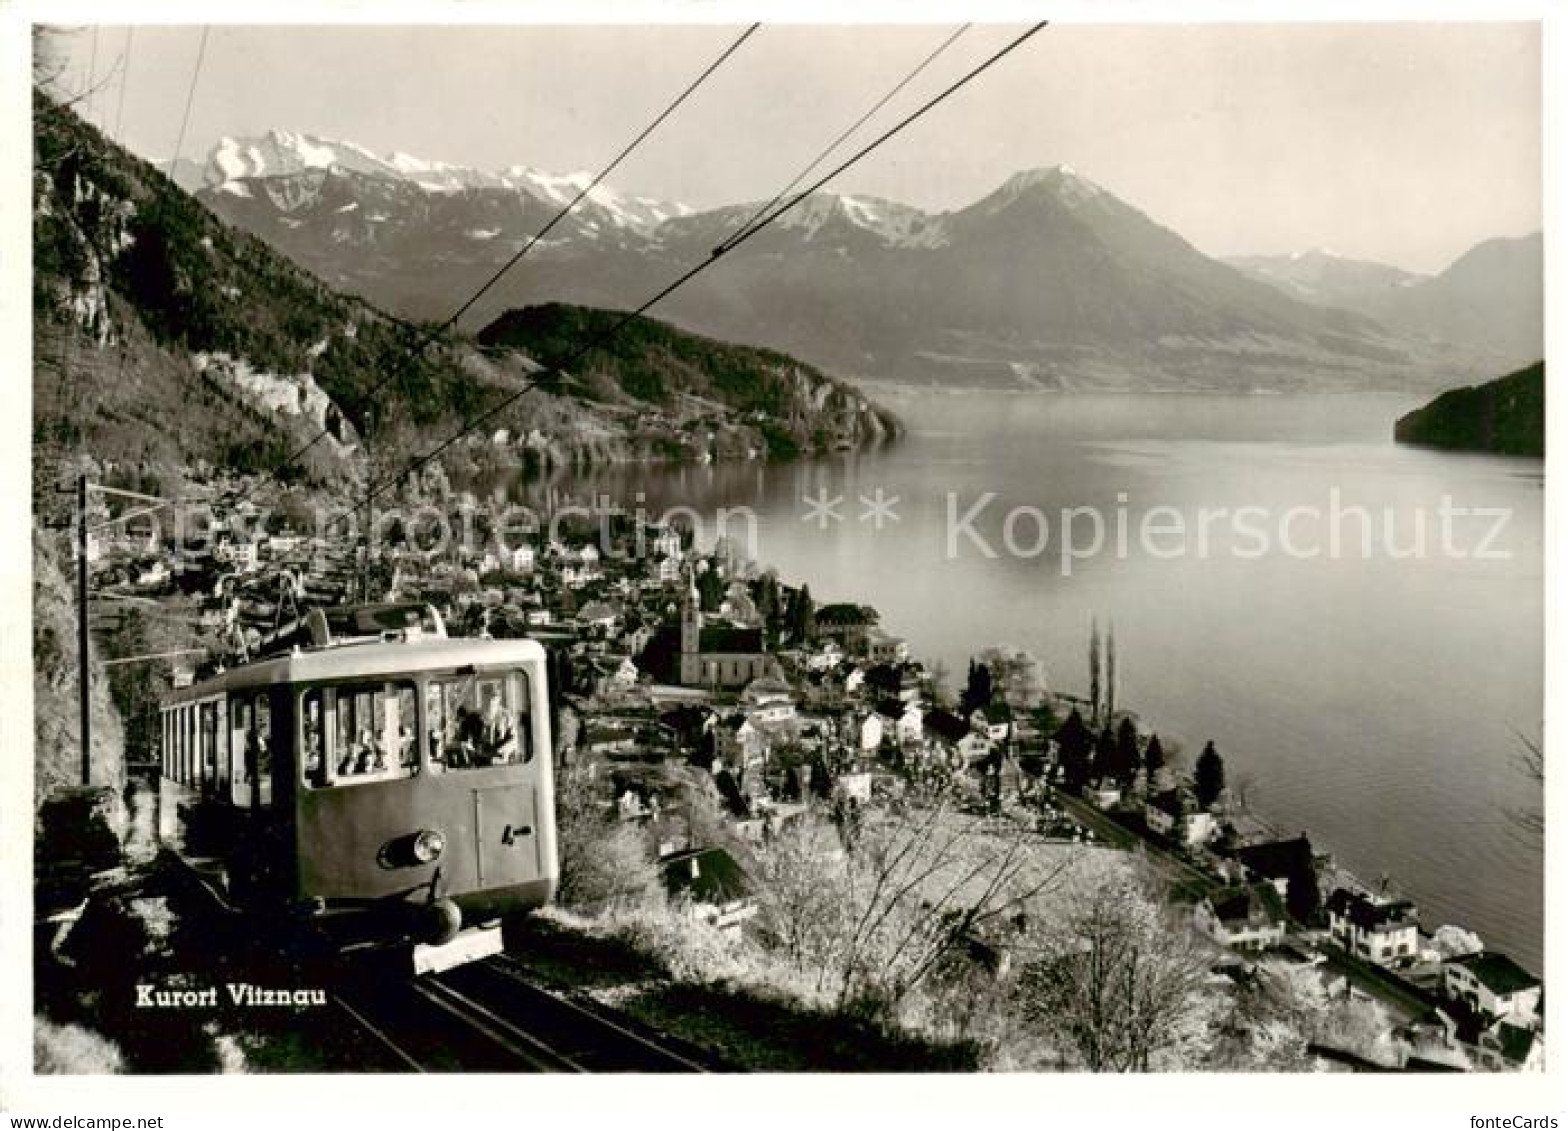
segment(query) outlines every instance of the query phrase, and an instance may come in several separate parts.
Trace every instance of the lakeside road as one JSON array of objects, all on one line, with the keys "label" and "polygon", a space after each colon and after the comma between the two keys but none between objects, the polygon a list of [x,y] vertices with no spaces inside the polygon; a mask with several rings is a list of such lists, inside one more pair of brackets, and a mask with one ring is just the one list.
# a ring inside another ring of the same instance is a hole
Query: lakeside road
[{"label": "lakeside road", "polygon": [[[1221,882],[1168,849],[1123,826],[1083,799],[1058,792],[1053,801],[1102,841],[1118,849],[1142,848],[1147,858],[1171,881],[1173,895],[1185,902],[1184,896],[1195,900]],[[1434,996],[1389,971],[1354,958],[1337,945],[1316,935],[1304,936],[1297,931],[1292,935],[1323,956],[1328,967],[1345,978],[1349,984],[1379,1001],[1404,1022],[1420,1018],[1441,1002]]]},{"label": "lakeside road", "polygon": [[1087,801],[1058,790],[1054,793],[1053,802],[1106,843],[1118,848],[1128,849],[1140,847],[1171,883],[1173,894],[1197,897],[1218,885],[1220,881],[1164,847],[1151,841],[1119,823]]}]

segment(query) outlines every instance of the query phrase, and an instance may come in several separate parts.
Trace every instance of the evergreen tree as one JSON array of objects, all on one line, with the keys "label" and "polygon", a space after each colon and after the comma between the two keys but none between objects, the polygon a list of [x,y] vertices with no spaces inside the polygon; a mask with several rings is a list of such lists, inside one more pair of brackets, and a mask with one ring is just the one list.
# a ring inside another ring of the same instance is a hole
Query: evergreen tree
[{"label": "evergreen tree", "polygon": [[971,660],[966,688],[961,701],[962,710],[965,715],[988,706],[993,702],[995,692],[993,675],[988,665]]},{"label": "evergreen tree", "polygon": [[1090,722],[1098,722],[1101,711],[1101,647],[1097,621],[1092,621],[1089,647],[1090,705]]},{"label": "evergreen tree", "polygon": [[1100,781],[1121,779],[1120,751],[1114,734],[1110,726],[1105,726],[1100,732],[1095,741],[1093,760],[1093,776]]},{"label": "evergreen tree", "polygon": [[[1113,623],[1108,628],[1106,643],[1106,662],[1104,696],[1105,700],[1105,717],[1108,723],[1113,720],[1115,712],[1117,672],[1116,647]],[[1132,762],[1136,766],[1136,757]]]},{"label": "evergreen tree", "polygon": [[1118,775],[1124,787],[1130,787],[1136,777],[1140,764],[1140,754],[1136,727],[1130,719],[1124,717],[1116,731]]},{"label": "evergreen tree", "polygon": [[727,586],[718,569],[710,568],[698,574],[696,580],[701,610],[706,613],[717,612],[722,603]]},{"label": "evergreen tree", "polygon": [[1155,779],[1159,772],[1166,764],[1166,760],[1163,747],[1158,735],[1154,733],[1149,740],[1143,754],[1143,762],[1151,790]]},{"label": "evergreen tree", "polygon": [[1094,743],[1092,735],[1085,724],[1080,712],[1075,708],[1053,737],[1058,749],[1058,759],[1062,774],[1062,787],[1071,792],[1079,792],[1088,781],[1092,770],[1090,758]]},{"label": "evergreen tree", "polygon": [[1212,741],[1207,742],[1197,761],[1195,769],[1194,789],[1199,805],[1206,809],[1217,802],[1225,787],[1225,776],[1223,760],[1216,750]]},{"label": "evergreen tree", "polygon": [[780,634],[782,626],[782,607],[777,576],[771,571],[762,575],[754,585],[754,596],[757,610],[770,642],[776,642]]},{"label": "evergreen tree", "polygon": [[814,639],[816,633],[815,622],[815,607],[808,586],[802,585],[797,594],[791,610],[790,624],[792,636],[795,642],[801,644],[808,643]]}]

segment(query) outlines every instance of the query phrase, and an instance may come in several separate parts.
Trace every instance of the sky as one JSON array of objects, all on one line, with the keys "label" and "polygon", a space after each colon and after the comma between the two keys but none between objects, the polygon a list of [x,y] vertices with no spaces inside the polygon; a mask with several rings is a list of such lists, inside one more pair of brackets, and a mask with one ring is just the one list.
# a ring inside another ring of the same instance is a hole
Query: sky
[{"label": "sky", "polygon": [[[1276,254],[1317,247],[1423,272],[1438,271],[1477,242],[1541,228],[1541,47],[1535,23],[1051,25],[829,188],[888,197],[938,212],[971,204],[1021,169],[1066,163],[1213,255]],[[181,153],[201,160],[219,139],[278,128],[353,141],[372,149],[489,168],[523,164],[555,172],[599,169],[735,39],[742,26],[219,26],[210,29]],[[614,188],[702,207],[769,198],[955,29],[955,23],[915,26],[763,26],[609,180]],[[202,34],[192,27],[79,25],[68,38],[68,85],[95,92],[79,106],[142,156],[166,160],[175,148]],[[1017,26],[975,25],[854,137],[866,141],[1018,34]]]}]

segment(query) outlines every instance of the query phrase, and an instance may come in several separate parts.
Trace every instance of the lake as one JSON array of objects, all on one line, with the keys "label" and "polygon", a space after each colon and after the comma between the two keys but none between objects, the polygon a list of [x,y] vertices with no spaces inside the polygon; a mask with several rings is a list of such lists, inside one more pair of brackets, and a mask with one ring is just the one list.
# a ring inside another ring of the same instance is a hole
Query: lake
[{"label": "lake", "polygon": [[[1542,953],[1542,855],[1510,815],[1539,803],[1539,790],[1518,769],[1522,735],[1539,740],[1543,710],[1543,462],[1437,452],[1394,445],[1392,422],[1420,401],[1400,396],[963,395],[881,392],[910,434],[893,447],[810,462],[615,469],[571,482],[574,496],[603,492],[625,506],[692,506],[710,525],[717,507],[747,508],[755,517],[754,557],[823,600],[865,601],[925,660],[941,660],[960,680],[969,656],[990,644],[1009,643],[1041,658],[1053,689],[1084,693],[1091,617],[1115,628],[1119,702],[1194,758],[1206,739],[1215,741],[1233,783],[1246,778],[1251,805],[1286,831],[1310,830],[1315,845],[1370,883],[1385,875],[1418,906],[1426,927],[1460,922],[1538,971]],[[1104,532],[1095,551],[1095,514]]]}]

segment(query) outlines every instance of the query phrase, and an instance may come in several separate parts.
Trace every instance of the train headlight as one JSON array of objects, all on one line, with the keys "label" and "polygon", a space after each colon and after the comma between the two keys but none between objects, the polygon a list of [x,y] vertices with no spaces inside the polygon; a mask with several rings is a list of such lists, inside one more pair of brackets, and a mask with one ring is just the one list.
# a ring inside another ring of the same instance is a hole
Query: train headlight
[{"label": "train headlight", "polygon": [[421,864],[428,864],[435,861],[445,849],[445,838],[438,830],[422,830],[415,838],[412,847],[413,855],[416,861]]}]

